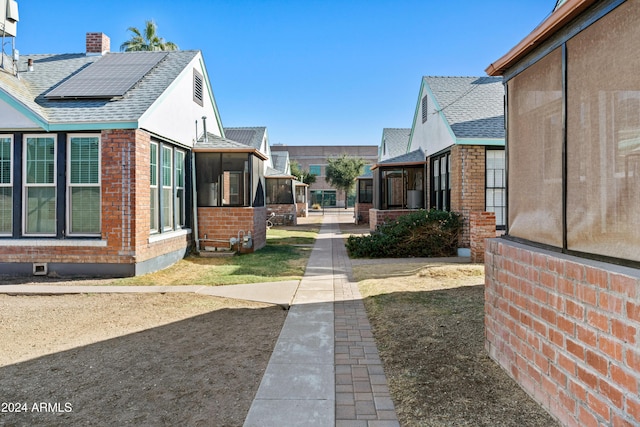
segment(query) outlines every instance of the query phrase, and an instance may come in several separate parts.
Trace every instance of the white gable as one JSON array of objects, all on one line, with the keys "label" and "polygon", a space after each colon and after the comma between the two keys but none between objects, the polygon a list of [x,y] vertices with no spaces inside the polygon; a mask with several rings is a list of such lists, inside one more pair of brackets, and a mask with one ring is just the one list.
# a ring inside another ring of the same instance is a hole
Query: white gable
[{"label": "white gable", "polygon": [[10,105],[1,99],[0,100],[0,129],[14,129],[18,130],[23,129],[42,129],[37,124],[18,111]]},{"label": "white gable", "polygon": [[[139,120],[139,127],[146,130],[190,146],[196,138],[196,120],[198,124],[198,133],[202,134],[203,130],[202,117],[206,117],[207,132],[222,137],[222,133],[217,116],[217,108],[213,102],[213,94],[210,93],[207,74],[204,68],[201,54],[198,54]],[[196,70],[202,78],[203,106],[199,105],[194,99],[194,70]]]}]

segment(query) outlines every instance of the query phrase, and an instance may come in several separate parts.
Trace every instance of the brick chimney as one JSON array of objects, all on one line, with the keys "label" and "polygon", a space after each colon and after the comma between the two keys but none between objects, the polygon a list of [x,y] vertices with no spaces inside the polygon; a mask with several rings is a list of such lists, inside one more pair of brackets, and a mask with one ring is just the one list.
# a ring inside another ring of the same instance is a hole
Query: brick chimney
[{"label": "brick chimney", "polygon": [[86,35],[86,55],[103,55],[106,53],[110,52],[110,38],[103,33],[99,32],[87,32]]}]

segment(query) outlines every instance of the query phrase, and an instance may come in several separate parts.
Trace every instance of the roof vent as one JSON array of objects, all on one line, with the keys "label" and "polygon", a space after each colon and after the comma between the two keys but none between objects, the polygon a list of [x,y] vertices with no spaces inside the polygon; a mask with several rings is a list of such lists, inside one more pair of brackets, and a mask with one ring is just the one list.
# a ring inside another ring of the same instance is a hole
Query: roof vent
[{"label": "roof vent", "polygon": [[193,71],[193,101],[199,105],[203,107],[203,76],[195,68]]}]

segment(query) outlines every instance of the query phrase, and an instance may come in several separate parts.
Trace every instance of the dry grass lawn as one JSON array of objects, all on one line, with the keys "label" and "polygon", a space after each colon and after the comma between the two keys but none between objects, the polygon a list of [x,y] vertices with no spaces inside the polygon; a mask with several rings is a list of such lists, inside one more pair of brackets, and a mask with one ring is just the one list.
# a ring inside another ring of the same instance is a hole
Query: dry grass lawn
[{"label": "dry grass lawn", "polygon": [[429,263],[424,261],[408,263],[396,262],[388,264],[380,260],[354,260],[353,274],[359,285],[378,346],[401,425],[406,426],[510,426],[518,427],[556,425],[555,421],[538,405],[495,363],[487,355],[484,349],[484,271],[482,265]]}]

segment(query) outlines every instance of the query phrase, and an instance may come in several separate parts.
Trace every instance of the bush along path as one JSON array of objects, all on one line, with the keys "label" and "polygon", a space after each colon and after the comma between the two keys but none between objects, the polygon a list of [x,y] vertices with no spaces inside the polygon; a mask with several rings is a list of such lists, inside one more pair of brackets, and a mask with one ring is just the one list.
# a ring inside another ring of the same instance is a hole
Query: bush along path
[{"label": "bush along path", "polygon": [[462,229],[462,217],[459,213],[434,210],[421,210],[400,217],[395,220],[384,223],[369,235],[363,236],[349,236],[346,245],[349,255],[354,258],[388,258],[411,257],[442,257],[455,256]]}]

